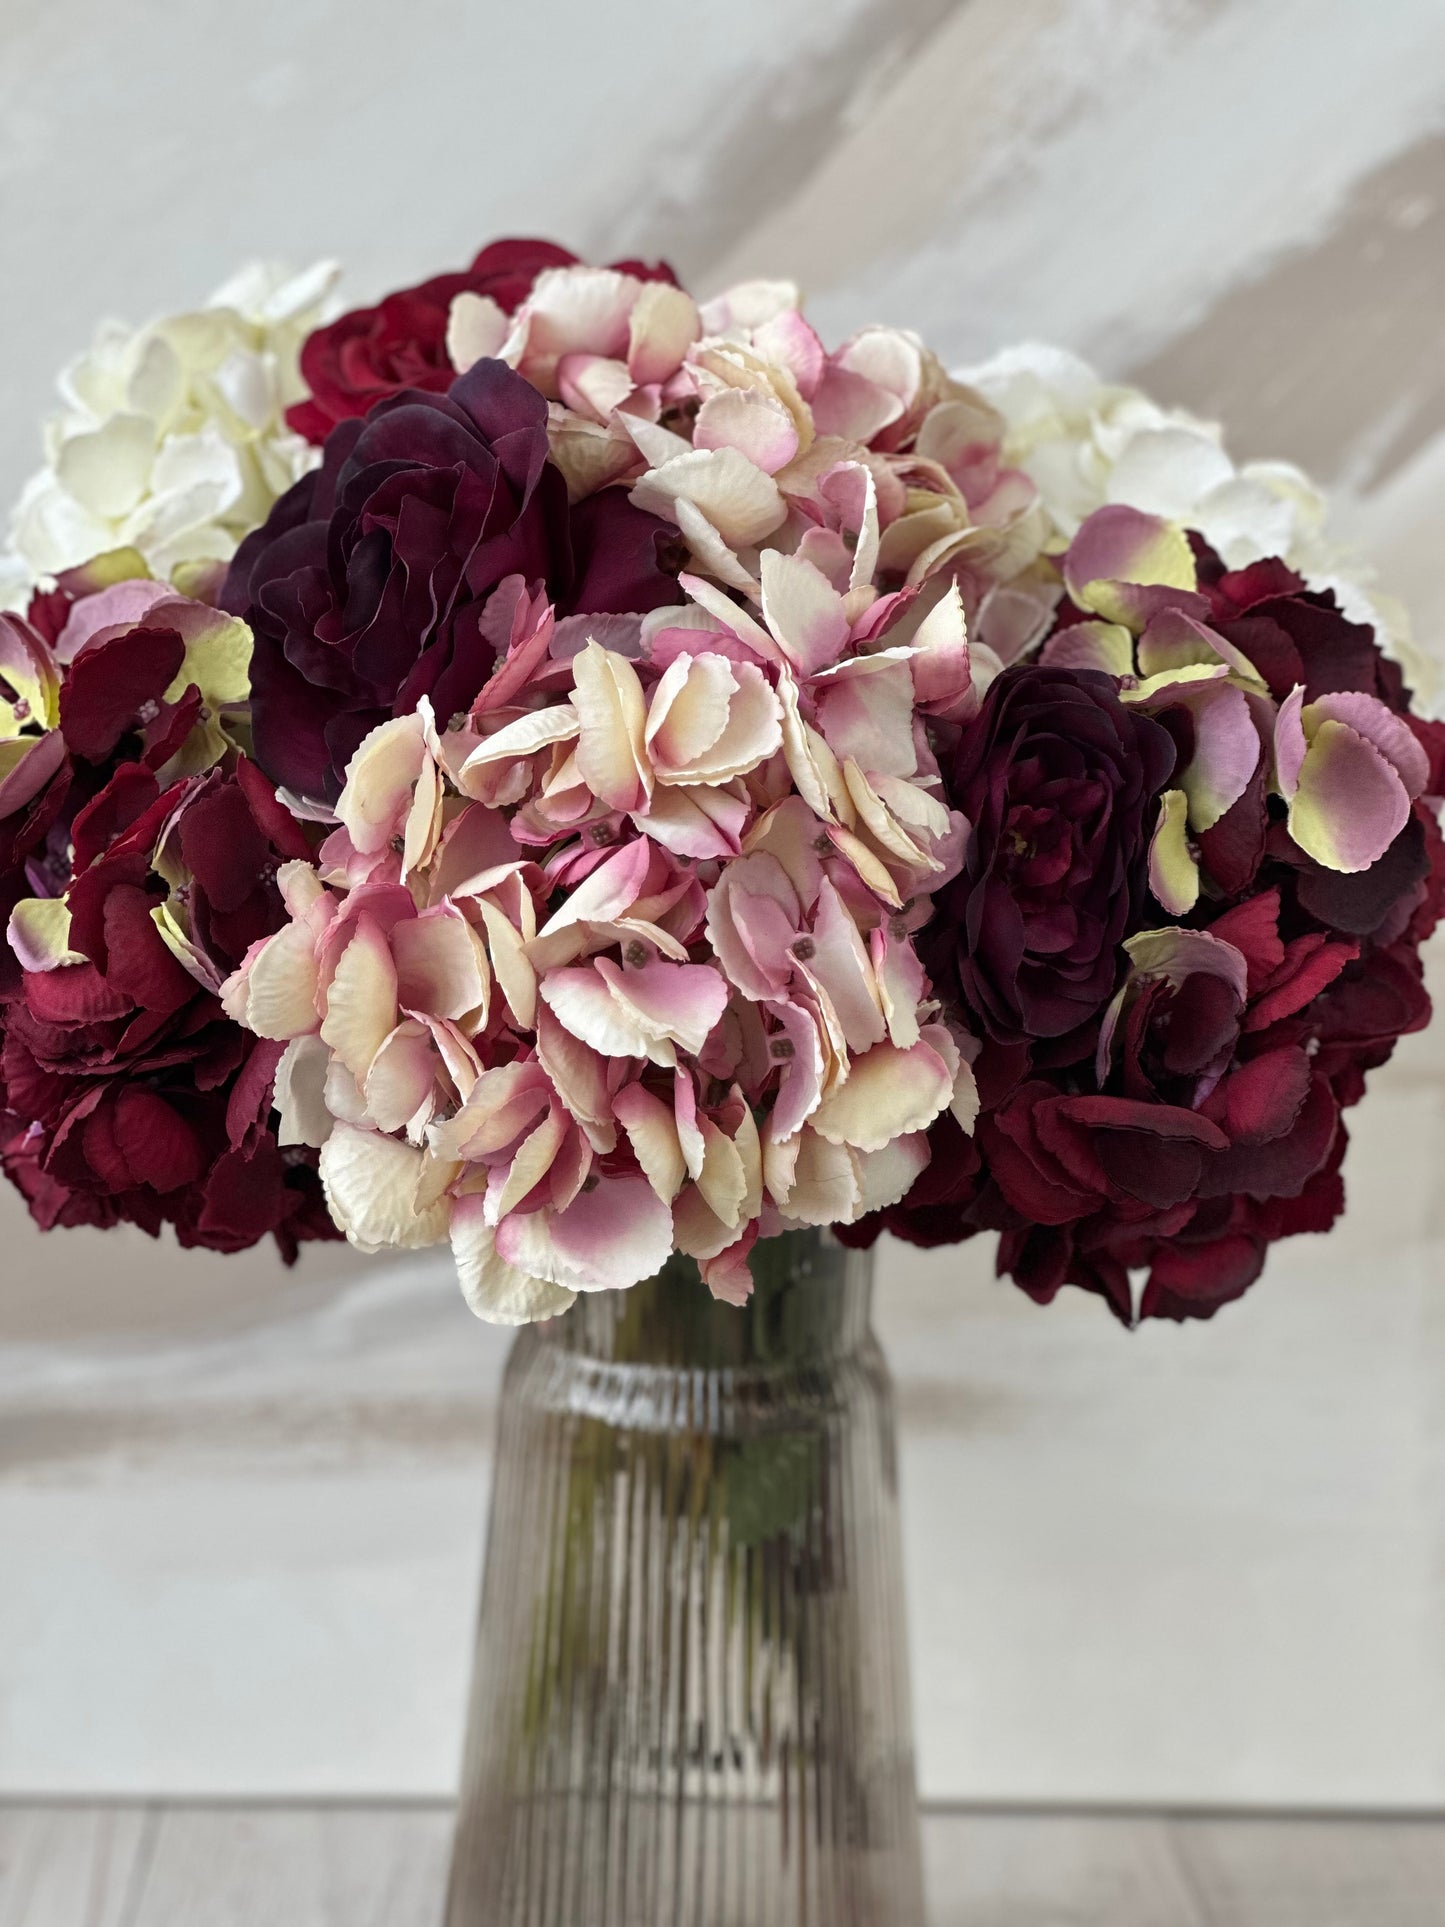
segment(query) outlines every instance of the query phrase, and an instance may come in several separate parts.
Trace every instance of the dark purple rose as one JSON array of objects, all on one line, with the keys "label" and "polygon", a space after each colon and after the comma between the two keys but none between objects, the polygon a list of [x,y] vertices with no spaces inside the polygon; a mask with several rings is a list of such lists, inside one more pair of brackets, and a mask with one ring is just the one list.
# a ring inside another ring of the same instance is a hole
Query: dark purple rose
[{"label": "dark purple rose", "polygon": [[[311,334],[302,350],[300,367],[311,396],[287,410],[288,425],[311,441],[320,445],[338,421],[364,416],[378,400],[405,389],[444,393],[456,376],[445,347],[450,304],[463,291],[491,298],[509,315],[527,297],[537,276],[546,269],[576,265],[577,257],[564,248],[540,239],[510,237],[485,246],[467,270],[442,274],[413,287],[390,293],[375,307],[351,311]],[[641,279],[676,280],[670,268],[623,260],[612,265]]]},{"label": "dark purple rose", "polygon": [[952,950],[962,995],[990,1036],[1004,1042],[1060,1038],[1095,1019],[1115,990],[1120,970],[1119,943],[1138,923],[1146,892],[1147,849],[1159,794],[1174,768],[1175,746],[1163,727],[1122,704],[1112,679],[1100,673],[1031,663],[1008,669],[995,681],[943,770],[949,801],[972,825],[962,874],[941,897],[932,946],[940,959]]},{"label": "dark purple rose", "polygon": [[488,596],[509,575],[543,583],[561,613],[642,613],[676,597],[676,581],[665,565],[677,535],[670,525],[632,506],[621,489],[606,490],[571,507],[561,472],[549,461],[546,400],[501,361],[481,360],[441,395],[406,391],[380,401],[364,421],[344,421],[327,440],[323,465],[280,499],[266,524],[243,542],[226,581],[225,604],[249,621],[255,636],[252,679],[256,758],[273,780],[303,794],[336,798],[355,747],[376,724],[430,696],[442,720],[470,705],[490,673],[495,651],[482,618]]}]

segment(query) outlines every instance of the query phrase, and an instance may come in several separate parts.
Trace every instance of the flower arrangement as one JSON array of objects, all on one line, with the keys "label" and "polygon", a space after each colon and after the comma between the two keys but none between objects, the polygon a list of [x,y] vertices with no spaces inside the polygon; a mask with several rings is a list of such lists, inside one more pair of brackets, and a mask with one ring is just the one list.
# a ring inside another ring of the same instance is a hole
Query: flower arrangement
[{"label": "flower arrangement", "polygon": [[1412,705],[1423,676],[1397,614],[1343,572],[1306,479],[1280,464],[1234,468],[1213,429],[1102,383],[1068,355],[1021,349],[956,378],[908,331],[872,326],[830,350],[785,282],[746,283],[700,306],[664,265],[588,266],[545,242],[509,241],[374,308],[321,319],[328,275],[248,283],[199,314],[103,338],[65,380],[67,407],[11,527],[15,611],[0,618],[1,1161],[42,1225],[128,1221],[219,1250],[343,1234],[366,1251],[450,1244],[472,1308],[508,1323],[555,1315],[581,1291],[628,1288],[685,1253],[718,1298],[745,1300],[755,1241],[808,1225],[866,1244],[884,1228],[925,1245],[1000,1232],[999,1267],[1042,1302],[1067,1282],[1101,1294],[1121,1319],[1207,1316],[1254,1281],[1275,1238],[1328,1228],[1343,1207],[1344,1115],[1401,1036],[1429,1020],[1419,951],[1442,906],[1445,731]]}]

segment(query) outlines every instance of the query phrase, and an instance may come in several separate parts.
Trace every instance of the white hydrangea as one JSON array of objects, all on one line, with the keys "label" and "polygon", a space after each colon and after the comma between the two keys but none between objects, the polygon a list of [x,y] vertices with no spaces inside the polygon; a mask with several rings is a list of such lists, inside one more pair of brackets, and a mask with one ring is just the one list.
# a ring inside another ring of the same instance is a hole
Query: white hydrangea
[{"label": "white hydrangea", "polygon": [[57,382],[64,407],[44,425],[45,464],[24,487],[10,520],[7,549],[0,553],[0,607],[21,605],[34,583],[110,549],[135,547],[159,578],[188,562],[230,559],[242,537],[264,519],[275,499],[319,460],[318,452],[285,425],[285,409],[305,394],[297,367],[301,344],[326,315],[337,268],[324,262],[297,276],[259,262],[246,268],[194,312],[165,317],[136,330],[115,321],[102,325],[90,349],[65,369]]},{"label": "white hydrangea", "polygon": [[1440,671],[1413,642],[1404,608],[1375,590],[1368,566],[1328,537],[1326,499],[1303,471],[1284,461],[1258,461],[1236,465],[1223,446],[1221,428],[1181,410],[1163,408],[1135,387],[1106,383],[1087,363],[1064,349],[1032,342],[1005,350],[958,377],[980,390],[1008,423],[1005,457],[1032,476],[1063,544],[1089,514],[1105,504],[1122,503],[1196,528],[1232,569],[1272,555],[1282,557],[1316,590],[1332,589],[1350,618],[1373,625],[1386,652],[1399,658],[1424,707],[1433,707]]}]

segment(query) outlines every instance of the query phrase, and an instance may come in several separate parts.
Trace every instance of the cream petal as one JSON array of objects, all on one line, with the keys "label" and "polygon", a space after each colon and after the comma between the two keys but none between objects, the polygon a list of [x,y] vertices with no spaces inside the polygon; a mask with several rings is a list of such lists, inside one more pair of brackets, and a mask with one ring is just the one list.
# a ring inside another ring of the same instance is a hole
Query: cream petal
[{"label": "cream petal", "polygon": [[494,1229],[485,1221],[480,1199],[469,1197],[456,1200],[451,1209],[450,1240],[463,1295],[474,1314],[488,1323],[519,1325],[559,1315],[575,1302],[575,1292],[510,1266],[496,1253]]},{"label": "cream petal", "polygon": [[128,514],[142,501],[149,485],[157,448],[155,425],[143,415],[116,413],[96,430],[72,435],[63,443],[56,461],[56,474],[61,484],[87,512],[100,517],[118,518]]},{"label": "cream petal", "polygon": [[527,949],[527,940],[496,903],[483,896],[476,901],[486,929],[487,951],[492,971],[518,1027],[525,1030],[533,1027],[536,1011],[537,975]]},{"label": "cream petal", "polygon": [[736,1222],[728,1222],[717,1215],[698,1186],[689,1184],[677,1199],[673,1208],[673,1238],[677,1250],[702,1263],[715,1258],[738,1238]]},{"label": "cream petal", "polygon": [[430,1033],[419,1021],[409,1018],[395,1028],[377,1050],[361,1084],[370,1120],[383,1132],[401,1132],[430,1105],[435,1096],[437,1061]]},{"label": "cream petal", "polygon": [[646,811],[634,813],[634,823],[650,838],[675,855],[693,859],[725,859],[736,854],[752,807],[748,799],[717,786],[691,785],[686,787],[671,785],[657,788]]},{"label": "cream petal", "polygon": [[464,372],[480,359],[497,357],[509,333],[510,324],[507,315],[493,298],[470,290],[462,290],[453,298],[448,315],[446,342],[448,357],[454,370]]},{"label": "cream petal", "polygon": [[646,705],[637,671],[629,661],[591,641],[573,660],[575,687],[573,701],[580,724],[577,758],[579,771],[595,795],[614,810],[637,809],[651,790],[651,771],[644,744]]},{"label": "cream petal", "polygon": [[293,921],[253,950],[244,964],[224,985],[221,999],[228,1014],[261,1037],[286,1040],[318,1030],[319,977],[314,935],[306,923]]},{"label": "cream petal", "polygon": [[627,364],[633,380],[639,385],[665,382],[678,370],[689,347],[701,334],[701,320],[695,302],[684,290],[659,281],[643,284],[630,313]]},{"label": "cream petal", "polygon": [[724,447],[715,449],[697,449],[674,458],[652,470],[633,487],[631,500],[638,506],[670,519],[676,519],[679,502],[690,502],[730,549],[757,544],[785,519],[786,505],[773,478],[737,449]]},{"label": "cream petal", "polygon": [[399,830],[405,820],[421,770],[428,757],[423,718],[417,713],[383,722],[368,734],[348,764],[346,782],[337,805],[337,814],[358,852],[371,853],[382,849]]},{"label": "cream petal", "polygon": [[902,1200],[931,1161],[927,1134],[921,1131],[904,1135],[881,1149],[859,1155],[855,1161],[860,1194],[855,1207],[855,1218],[860,1218],[870,1212],[883,1209]]},{"label": "cream petal", "polygon": [[860,1192],[854,1158],[847,1147],[828,1141],[808,1124],[799,1135],[788,1184],[782,1197],[774,1192],[780,1211],[795,1223],[820,1226],[850,1222],[855,1214]]},{"label": "cream petal", "polygon": [[562,357],[557,364],[555,379],[560,401],[582,418],[593,418],[599,425],[607,423],[613,411],[623,406],[634,393],[634,381],[625,362],[614,357],[576,352]]},{"label": "cream petal", "polygon": [[1183,916],[1193,910],[1200,893],[1199,866],[1187,842],[1188,798],[1183,790],[1172,789],[1162,794],[1158,821],[1151,840],[1148,860],[1150,889],[1158,902],[1172,915]]},{"label": "cream petal", "polygon": [[801,966],[810,981],[824,990],[838,1017],[850,1055],[859,1055],[884,1038],[885,1023],[866,947],[834,884],[824,878],[812,932],[812,956]]},{"label": "cream petal", "polygon": [[558,1160],[569,1126],[567,1114],[559,1104],[549,1106],[536,1126],[518,1145],[502,1182],[495,1190],[490,1185],[486,1197],[487,1216],[494,1223],[520,1205],[539,1185]]},{"label": "cream petal", "polygon": [[792,666],[803,676],[811,675],[837,661],[848,641],[849,626],[841,597],[824,575],[810,563],[769,548],[760,557],[763,614]]},{"label": "cream petal", "polygon": [[320,1034],[354,1078],[362,1083],[376,1053],[397,1023],[397,973],[385,934],[372,918],[364,914],[359,917],[339,957],[326,997],[326,1012]]},{"label": "cream petal", "polygon": [[662,781],[672,772],[688,770],[718,741],[727,725],[731,701],[740,684],[726,658],[706,650],[693,656],[678,655],[668,666],[653,691],[643,739],[650,759]]},{"label": "cream petal", "polygon": [[953,1080],[942,1057],[922,1040],[907,1051],[882,1042],[853,1062],[846,1082],[827,1094],[813,1115],[810,1127],[831,1143],[865,1151],[879,1150],[898,1137],[925,1128],[950,1104]]},{"label": "cream petal", "polygon": [[428,1159],[424,1152],[373,1131],[338,1122],[320,1153],[320,1176],[331,1216],[350,1241],[364,1252],[425,1248],[446,1240],[451,1207],[444,1198],[419,1211],[416,1202]]},{"label": "cream petal", "polygon": [[591,967],[561,967],[547,972],[540,981],[540,995],[566,1030],[605,1057],[646,1058],[668,1065],[675,1055],[654,1026],[646,1022],[636,1009],[614,997],[607,982]]},{"label": "cream petal", "polygon": [[767,475],[775,475],[792,461],[799,451],[799,435],[791,415],[778,401],[758,390],[730,389],[709,398],[699,411],[694,425],[693,446],[700,449],[734,448]]},{"label": "cream petal", "polygon": [[886,923],[879,925],[869,936],[869,950],[874,979],[890,1042],[902,1049],[908,1049],[919,1039],[918,1009],[926,994],[927,978],[913,945],[906,935],[894,934]]},{"label": "cream petal", "polygon": [[720,736],[692,766],[692,781],[720,784],[751,772],[777,752],[782,744],[780,703],[762,670],[744,663],[732,666],[737,687],[729,707],[726,724]]},{"label": "cream petal", "polygon": [[677,1195],[687,1176],[687,1166],[679,1140],[674,1110],[641,1085],[634,1083],[626,1086],[613,1098],[613,1112],[624,1130],[640,1167],[660,1199],[670,1204]]}]

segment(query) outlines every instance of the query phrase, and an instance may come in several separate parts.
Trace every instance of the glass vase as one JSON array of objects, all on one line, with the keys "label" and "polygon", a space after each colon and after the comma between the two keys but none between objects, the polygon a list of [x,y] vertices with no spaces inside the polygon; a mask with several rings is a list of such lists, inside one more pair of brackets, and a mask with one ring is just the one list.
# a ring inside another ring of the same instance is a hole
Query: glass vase
[{"label": "glass vase", "polygon": [[564,1317],[520,1331],[505,1378],[474,1679],[446,1927],[921,1927],[922,1907],[891,1388],[870,1320],[871,1260],[809,1231],[760,1243],[753,1254],[754,1294],[742,1309],[715,1302],[685,1258],[631,1291],[584,1296]]}]

